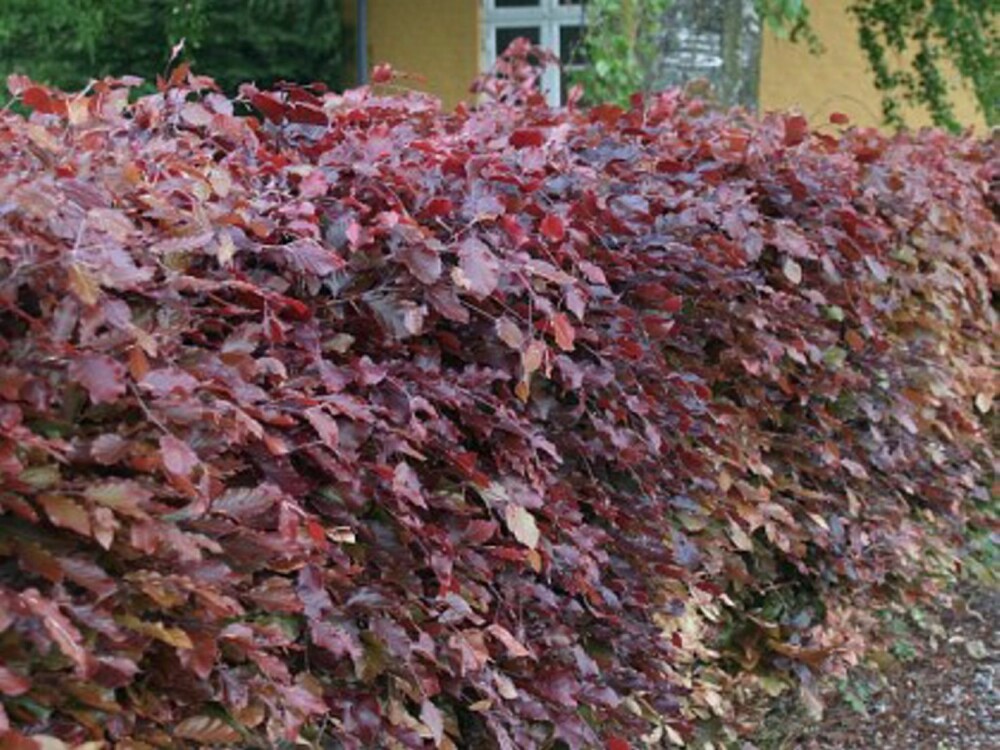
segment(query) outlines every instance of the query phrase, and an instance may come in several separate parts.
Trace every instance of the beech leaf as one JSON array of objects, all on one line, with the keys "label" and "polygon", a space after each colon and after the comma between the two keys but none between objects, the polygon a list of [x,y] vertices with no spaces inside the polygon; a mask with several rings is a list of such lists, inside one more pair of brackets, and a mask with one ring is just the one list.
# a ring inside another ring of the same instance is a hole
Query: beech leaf
[{"label": "beech leaf", "polygon": [[492,252],[482,241],[475,238],[468,238],[461,243],[458,248],[459,265],[453,269],[452,276],[455,283],[458,287],[470,292],[476,297],[482,299],[493,293],[499,281],[500,265],[496,257]]},{"label": "beech leaf", "polygon": [[186,718],[175,725],[172,731],[173,736],[205,745],[232,744],[240,741],[242,737],[240,732],[220,718],[210,716],[198,715]]},{"label": "beech leaf", "polygon": [[171,435],[162,435],[159,441],[160,452],[164,468],[170,473],[182,477],[189,477],[195,468],[200,462],[197,455],[186,443]]},{"label": "beech leaf", "polygon": [[797,285],[801,283],[802,279],[802,268],[793,258],[786,258],[782,266],[782,270],[785,276],[792,284]]},{"label": "beech leaf", "polygon": [[410,272],[422,283],[427,285],[434,284],[440,277],[442,273],[442,266],[440,251],[437,247],[427,243],[406,245],[399,253],[399,257]]},{"label": "beech leaf", "polygon": [[514,503],[509,503],[505,511],[505,520],[508,528],[518,542],[531,549],[536,549],[540,540],[540,533],[534,516],[523,507]]},{"label": "beech leaf", "polygon": [[429,700],[424,700],[421,705],[420,717],[421,721],[430,731],[433,739],[436,746],[440,746],[444,737],[444,717],[441,711]]},{"label": "beech leaf", "polygon": [[506,649],[508,656],[515,658],[533,657],[533,654],[505,628],[495,623],[488,626],[487,631],[501,643]]},{"label": "beech leaf", "polygon": [[321,278],[341,269],[345,264],[342,258],[333,250],[325,247],[315,240],[311,239],[298,239],[288,244],[281,246],[280,250],[288,259],[292,267],[298,272],[311,274]]},{"label": "beech leaf", "polygon": [[266,483],[256,487],[240,488],[231,488],[213,501],[211,507],[213,511],[230,517],[239,521],[246,521],[272,510],[285,495],[277,486]]},{"label": "beech leaf", "polygon": [[45,598],[35,589],[29,589],[20,594],[20,599],[31,612],[39,618],[46,632],[62,653],[74,663],[78,674],[83,677],[89,676],[92,666],[92,661],[84,646],[82,634],[62,613],[55,603]]},{"label": "beech leaf", "polygon": [[545,238],[551,242],[561,242],[565,236],[565,228],[562,219],[552,214],[547,214],[540,223],[539,227],[540,231]]},{"label": "beech leaf", "polygon": [[112,403],[125,393],[126,388],[125,377],[125,366],[105,355],[89,354],[72,361],[69,370],[70,376],[86,389],[93,404]]},{"label": "beech leaf", "polygon": [[71,263],[68,270],[69,278],[69,289],[86,305],[95,305],[100,295],[100,287],[96,278],[82,265],[78,263]]},{"label": "beech leaf", "polygon": [[85,508],[76,501],[69,497],[59,495],[43,494],[38,499],[49,518],[55,526],[71,530],[83,536],[91,536],[92,531],[90,518]]},{"label": "beech leaf", "polygon": [[32,683],[30,679],[13,671],[5,666],[0,665],[0,693],[13,697],[26,693],[31,687]]},{"label": "beech leaf", "polygon": [[519,327],[507,317],[502,317],[497,320],[496,325],[497,334],[500,339],[511,348],[515,350],[520,350],[524,341],[524,337]]},{"label": "beech leaf", "polygon": [[305,416],[320,438],[328,448],[335,449],[339,442],[339,429],[336,420],[332,417],[321,407],[311,407],[305,411]]},{"label": "beech leaf", "polygon": [[568,318],[564,313],[556,313],[552,318],[552,325],[557,345],[564,351],[574,351],[575,330]]},{"label": "beech leaf", "polygon": [[176,648],[183,649],[194,649],[194,644],[189,635],[182,628],[169,626],[157,621],[146,621],[132,615],[126,615],[121,618],[121,624],[132,630]]}]

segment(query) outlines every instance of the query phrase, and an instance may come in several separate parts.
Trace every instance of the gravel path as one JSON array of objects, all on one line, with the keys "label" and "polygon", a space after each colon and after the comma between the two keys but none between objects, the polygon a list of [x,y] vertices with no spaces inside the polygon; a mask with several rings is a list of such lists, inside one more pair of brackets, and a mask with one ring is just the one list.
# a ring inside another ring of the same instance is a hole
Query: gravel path
[{"label": "gravel path", "polygon": [[891,669],[884,679],[861,675],[854,681],[850,701],[842,701],[830,708],[822,722],[786,736],[780,747],[801,750],[993,750],[1000,748],[1000,588],[978,588],[964,593],[953,611],[940,613],[940,629],[925,653]]}]

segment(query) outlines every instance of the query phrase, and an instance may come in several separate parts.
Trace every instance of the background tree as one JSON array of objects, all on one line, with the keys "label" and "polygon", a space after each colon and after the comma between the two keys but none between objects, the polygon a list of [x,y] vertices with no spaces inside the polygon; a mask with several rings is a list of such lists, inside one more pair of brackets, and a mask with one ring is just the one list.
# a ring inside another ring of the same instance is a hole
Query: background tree
[{"label": "background tree", "polygon": [[646,92],[653,87],[657,60],[660,55],[665,13],[673,0],[589,0],[585,6],[587,29],[583,42],[584,56],[590,64],[571,74],[574,82],[582,85],[589,100],[624,102],[632,92]]},{"label": "background tree", "polygon": [[253,80],[266,85],[278,80],[322,81],[334,87],[342,83],[342,29],[339,0],[69,0],[4,0],[0,5],[0,73],[19,72],[58,87],[72,89],[84,86],[92,78],[107,75],[135,74],[150,78],[163,71],[173,45],[185,37],[185,58],[230,91],[240,82]]}]

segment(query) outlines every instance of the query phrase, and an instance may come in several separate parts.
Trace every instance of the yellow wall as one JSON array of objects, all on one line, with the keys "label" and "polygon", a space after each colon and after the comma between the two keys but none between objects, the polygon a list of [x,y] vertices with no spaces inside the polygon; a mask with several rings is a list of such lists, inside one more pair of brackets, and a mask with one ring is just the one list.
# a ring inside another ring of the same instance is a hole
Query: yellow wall
[{"label": "yellow wall", "polygon": [[451,107],[459,101],[469,99],[468,89],[478,74],[480,45],[479,4],[476,0],[369,0],[369,38],[368,57],[370,66],[387,61],[398,71],[414,74],[420,78],[402,82],[406,85],[428,91],[442,98],[446,106]]},{"label": "yellow wall", "polygon": [[[356,38],[356,0],[341,0],[342,21],[344,26],[343,35],[346,44],[350,45]],[[344,50],[342,74],[342,81],[345,87],[353,89],[357,80],[357,73],[353,49],[349,47]]]},{"label": "yellow wall", "polygon": [[[817,56],[811,55],[804,44],[780,40],[768,31],[764,31],[759,99],[762,112],[797,107],[816,125],[826,121],[830,113],[836,111],[848,114],[853,123],[861,125],[881,125],[880,96],[873,83],[873,77],[857,39],[857,30],[854,20],[846,10],[850,0],[812,0],[809,4],[812,23],[825,48],[825,52]],[[976,110],[974,97],[968,89],[962,88],[954,92],[955,115],[959,122],[984,128],[983,116]],[[931,124],[927,112],[904,109],[906,123],[913,128]]]}]

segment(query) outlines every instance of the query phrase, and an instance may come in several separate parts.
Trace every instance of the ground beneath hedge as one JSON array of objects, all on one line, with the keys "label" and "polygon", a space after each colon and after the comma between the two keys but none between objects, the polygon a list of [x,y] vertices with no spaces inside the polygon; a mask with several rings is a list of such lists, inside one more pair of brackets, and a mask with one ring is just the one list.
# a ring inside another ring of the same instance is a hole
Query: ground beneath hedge
[{"label": "ground beneath hedge", "polygon": [[922,653],[896,664],[883,676],[862,672],[841,688],[843,699],[829,707],[820,724],[796,726],[792,720],[788,728],[769,727],[765,733],[770,739],[749,747],[792,750],[989,750],[1000,747],[1000,588],[976,588],[963,592],[952,611],[938,612],[923,644],[913,643]]}]

